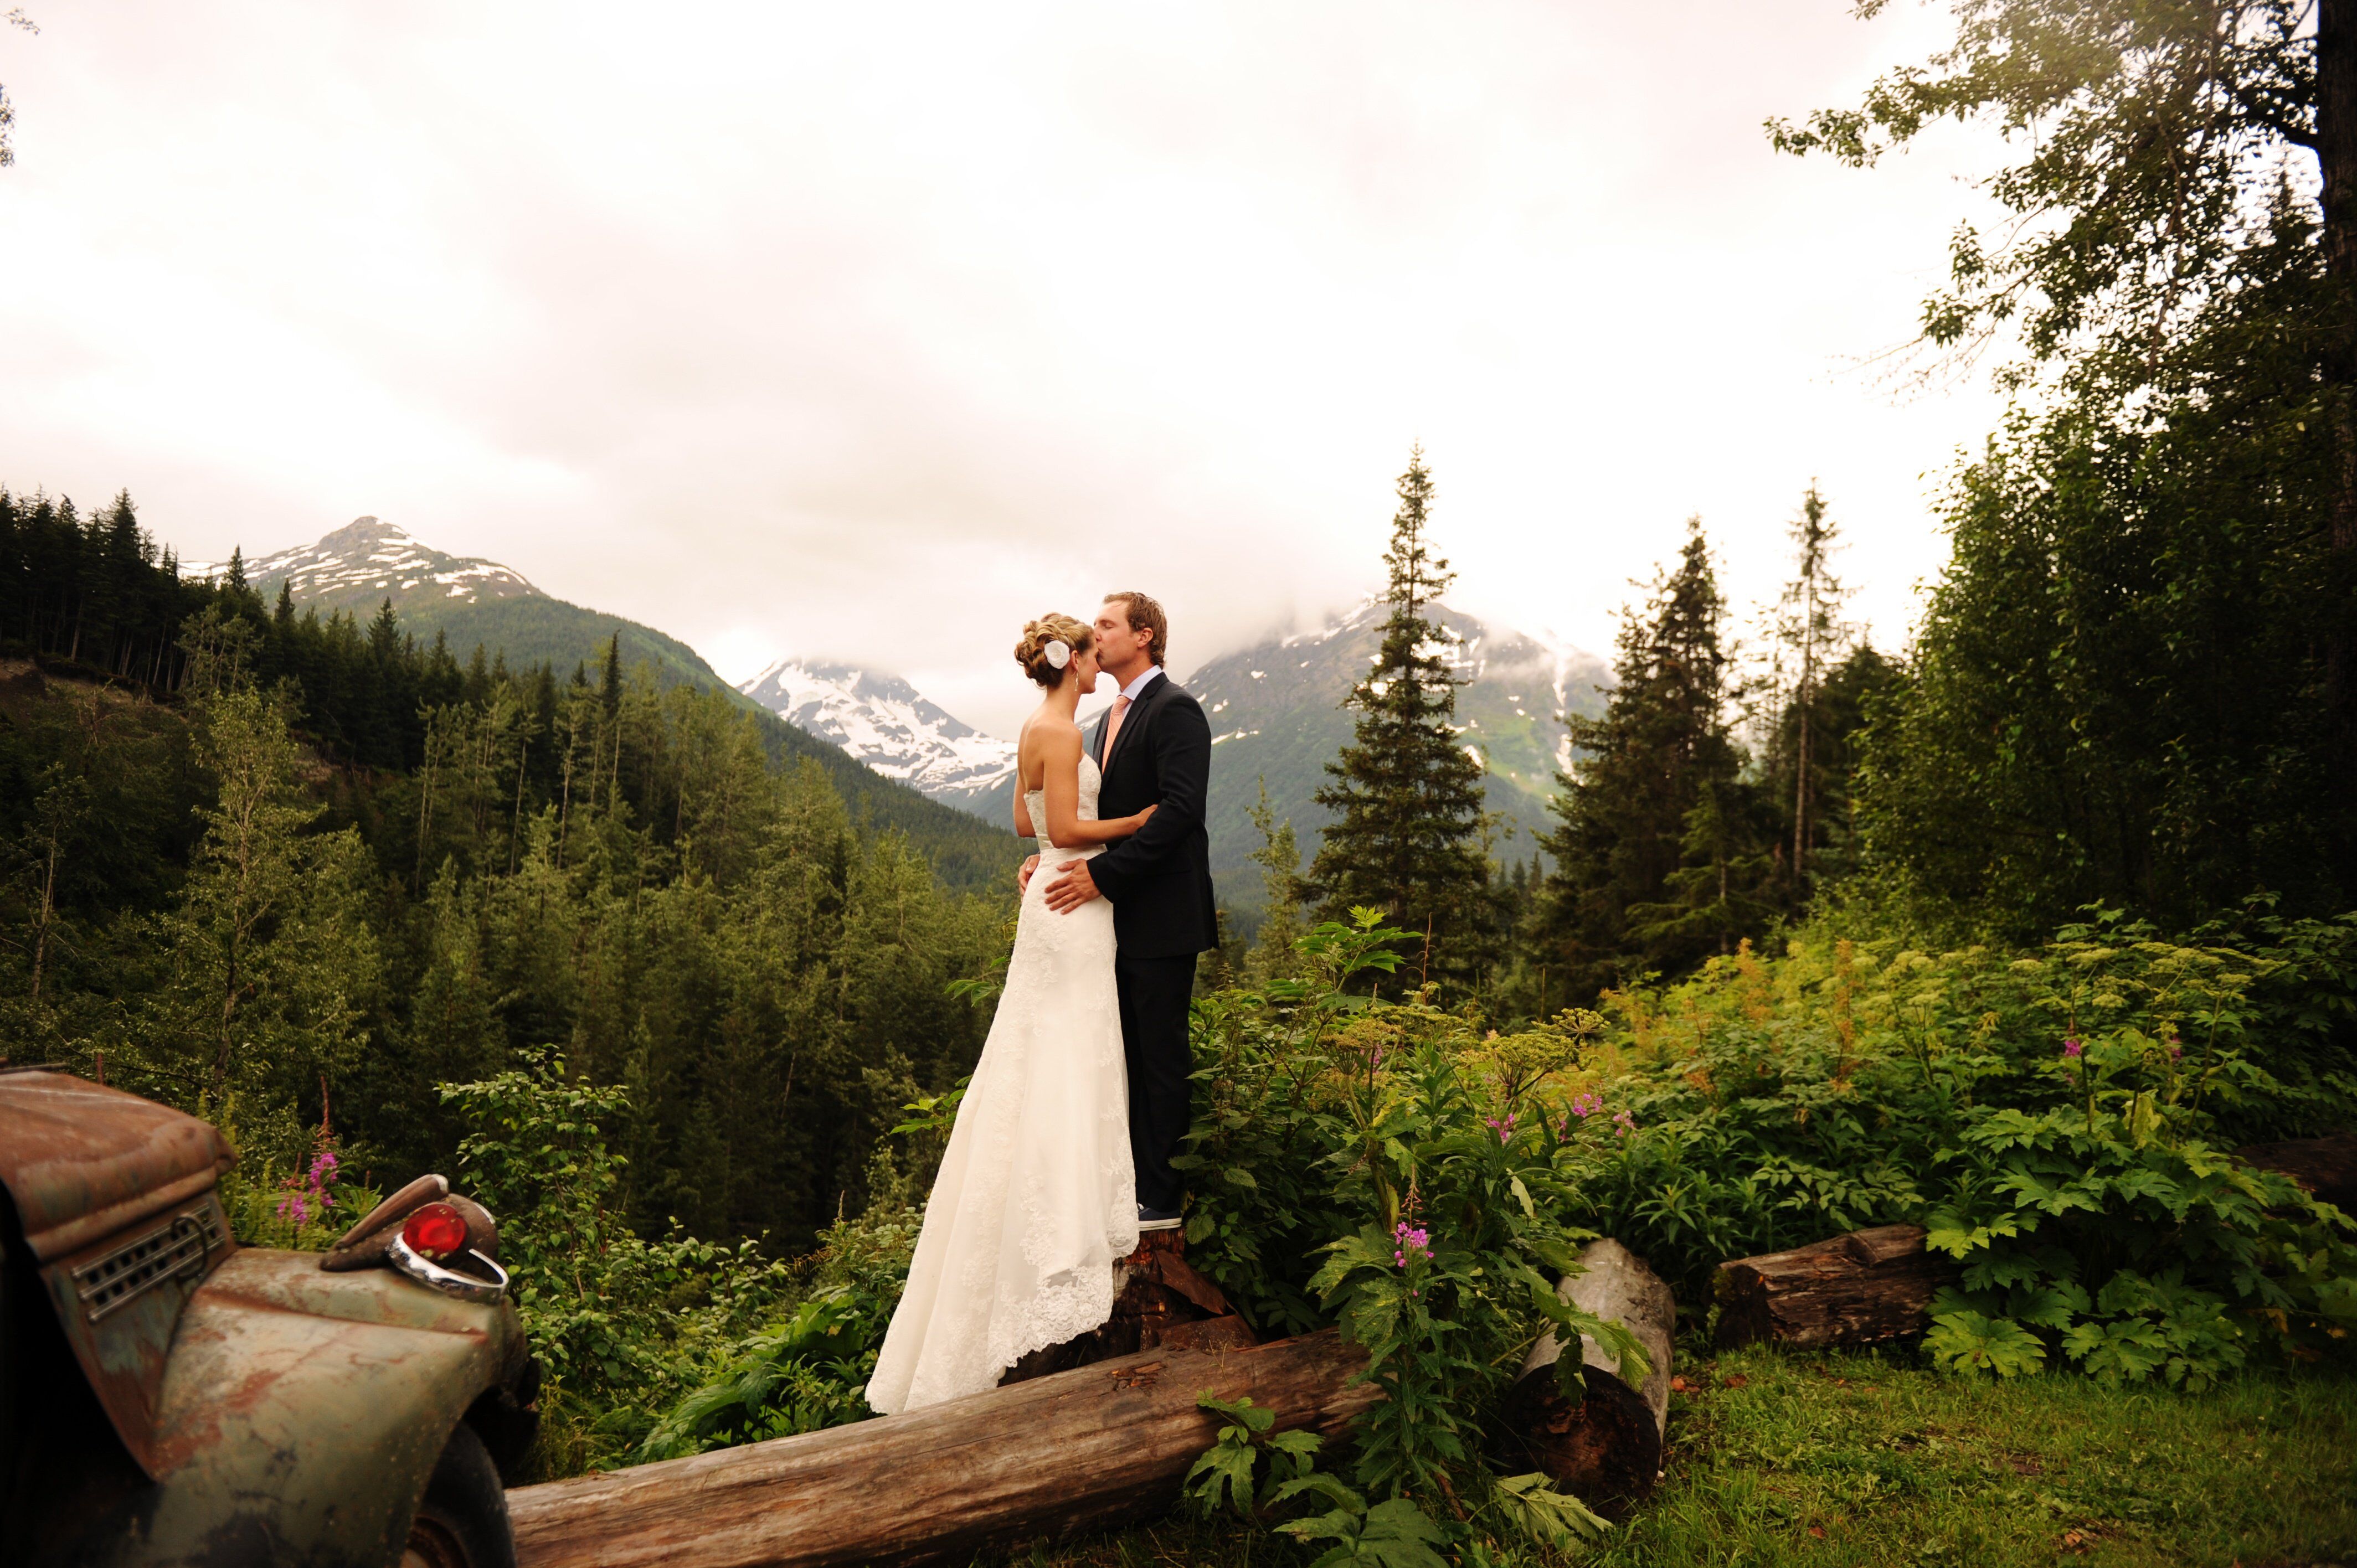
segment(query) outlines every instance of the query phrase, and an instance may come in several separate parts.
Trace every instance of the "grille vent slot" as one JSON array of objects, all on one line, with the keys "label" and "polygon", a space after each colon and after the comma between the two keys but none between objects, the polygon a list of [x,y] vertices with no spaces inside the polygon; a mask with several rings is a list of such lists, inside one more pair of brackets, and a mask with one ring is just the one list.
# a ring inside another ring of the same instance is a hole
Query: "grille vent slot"
[{"label": "grille vent slot", "polygon": [[87,1322],[94,1324],[157,1286],[172,1281],[201,1275],[210,1254],[221,1241],[216,1206],[209,1200],[176,1217],[164,1225],[74,1269],[70,1274]]}]

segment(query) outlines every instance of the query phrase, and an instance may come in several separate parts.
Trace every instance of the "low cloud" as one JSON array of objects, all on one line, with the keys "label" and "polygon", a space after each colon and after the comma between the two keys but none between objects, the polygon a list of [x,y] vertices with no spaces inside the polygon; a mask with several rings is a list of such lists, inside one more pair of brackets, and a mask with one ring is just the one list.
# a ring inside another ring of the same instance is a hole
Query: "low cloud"
[{"label": "low cloud", "polygon": [[1394,477],[1421,438],[1440,482],[1439,535],[1469,607],[1601,647],[1613,608],[1700,510],[1722,546],[1738,603],[1772,595],[1786,518],[1813,475],[1849,526],[1861,609],[1892,639],[1942,553],[1925,497],[1949,456],[1994,422],[1988,394],[1970,389],[1901,404],[1844,363],[1905,337],[1989,144],[1959,132],[1869,175],[1770,156],[1759,122],[1852,97],[1878,68],[1923,52],[1937,16],[1851,22],[1844,5],[1718,0],[1678,14],[1559,5],[708,6],[683,13],[585,5],[353,10],[236,0],[196,10],[87,4],[0,37],[0,77],[19,106],[18,165],[0,177],[13,278],[0,303],[0,481],[95,499],[129,486],[151,525],[192,558],[282,548],[370,511],[444,549],[507,561],[553,593],[643,619],[693,641],[736,678],[779,654],[836,655],[904,671],[954,712],[1005,731],[1028,699],[1005,651],[1024,618],[1138,585],[1169,602],[1185,662],[1354,600],[1374,583]]}]

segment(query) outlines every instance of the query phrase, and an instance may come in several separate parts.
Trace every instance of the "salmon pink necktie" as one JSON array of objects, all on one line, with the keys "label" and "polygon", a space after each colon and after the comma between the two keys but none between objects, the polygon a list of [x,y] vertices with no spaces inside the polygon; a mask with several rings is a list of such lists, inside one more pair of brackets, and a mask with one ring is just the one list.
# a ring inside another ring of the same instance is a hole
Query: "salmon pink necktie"
[{"label": "salmon pink necktie", "polygon": [[1108,720],[1103,755],[1106,764],[1112,759],[1114,743],[1125,714],[1131,703],[1130,698],[1125,693],[1118,696],[1112,707]]}]

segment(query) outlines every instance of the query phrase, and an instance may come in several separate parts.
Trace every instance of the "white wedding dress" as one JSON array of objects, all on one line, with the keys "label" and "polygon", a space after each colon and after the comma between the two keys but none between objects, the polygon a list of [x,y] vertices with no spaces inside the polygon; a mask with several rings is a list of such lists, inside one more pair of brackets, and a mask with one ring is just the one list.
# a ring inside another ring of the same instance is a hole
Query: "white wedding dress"
[{"label": "white wedding dress", "polygon": [[[1044,893],[1060,865],[1100,853],[1099,846],[1059,850],[1047,843],[1044,790],[1026,794],[1031,822],[1041,831],[1040,863],[1022,903],[1005,985],[986,1042],[961,1105],[926,1208],[908,1281],[866,1392],[872,1408],[892,1414],[986,1391],[1021,1357],[1099,1326],[1111,1316],[1115,1263],[1136,1249],[1138,1234],[1124,1053],[1114,970],[1115,945],[1111,905],[1100,897],[1061,916],[1045,907]],[[1101,773],[1084,754],[1079,767],[1079,816],[1095,821]]]}]

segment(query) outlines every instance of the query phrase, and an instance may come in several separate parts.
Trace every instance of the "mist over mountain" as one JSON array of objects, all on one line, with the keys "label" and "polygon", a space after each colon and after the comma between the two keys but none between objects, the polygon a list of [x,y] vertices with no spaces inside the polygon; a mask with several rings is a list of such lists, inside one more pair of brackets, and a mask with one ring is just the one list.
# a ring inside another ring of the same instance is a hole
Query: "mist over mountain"
[{"label": "mist over mountain", "polygon": [[[1215,733],[1208,822],[1214,874],[1223,904],[1248,915],[1262,904],[1260,875],[1248,857],[1260,841],[1250,817],[1264,781],[1278,820],[1290,821],[1306,861],[1329,816],[1312,798],[1328,781],[1325,767],[1351,739],[1353,717],[1341,702],[1378,653],[1386,607],[1376,602],[1313,632],[1270,638],[1197,666],[1181,682],[1202,701]],[[1485,769],[1489,809],[1501,818],[1492,853],[1502,860],[1528,859],[1547,822],[1546,799],[1569,750],[1560,714],[1600,713],[1609,671],[1599,659],[1443,606],[1431,612],[1442,628],[1445,658],[1464,684],[1457,699],[1463,743]],[[954,719],[900,678],[842,661],[780,660],[739,689],[886,775],[996,825],[1007,822],[1012,804],[1014,746]],[[1083,719],[1104,703],[1102,696],[1084,705]]]},{"label": "mist over mountain", "polygon": [[[624,665],[651,664],[659,681],[723,689],[792,736],[782,748],[823,757],[831,770],[906,789],[931,809],[952,808],[966,825],[951,832],[986,860],[995,854],[980,838],[1005,830],[1012,809],[1015,745],[959,720],[899,676],[840,660],[782,658],[732,690],[690,646],[655,628],[553,597],[510,565],[436,550],[382,520],[364,516],[315,542],[247,562],[247,578],[267,600],[285,583],[297,605],[367,618],[389,599],[406,628],[424,641],[442,634],[461,660],[479,644],[515,663],[597,666],[610,638],[620,638]],[[1249,816],[1265,782],[1272,811],[1293,825],[1305,863],[1329,815],[1312,799],[1353,727],[1341,701],[1377,656],[1386,607],[1375,601],[1316,630],[1265,639],[1194,667],[1181,682],[1201,700],[1215,734],[1208,823],[1222,901],[1248,918],[1263,901],[1259,872],[1247,858],[1260,840]],[[1450,668],[1465,682],[1457,699],[1462,743],[1484,768],[1489,809],[1500,819],[1492,854],[1504,862],[1530,858],[1547,821],[1545,801],[1568,749],[1560,714],[1599,713],[1609,672],[1600,659],[1441,605],[1432,607]],[[1102,695],[1083,703],[1083,721],[1105,704]],[[191,564],[192,575],[222,569]]]},{"label": "mist over mountain", "polygon": [[[1265,780],[1272,811],[1292,823],[1305,864],[1330,815],[1311,798],[1329,781],[1324,768],[1351,739],[1355,715],[1340,703],[1378,656],[1387,607],[1376,601],[1318,630],[1270,639],[1197,667],[1183,683],[1200,699],[1213,727],[1214,746],[1208,818],[1214,871],[1223,902],[1242,910],[1262,903],[1258,870],[1247,858],[1260,839],[1249,817]],[[1548,825],[1546,804],[1555,771],[1569,760],[1563,713],[1600,713],[1609,671],[1598,658],[1437,604],[1428,612],[1442,628],[1444,656],[1459,680],[1458,719],[1463,744],[1484,768],[1488,809],[1501,818],[1491,854],[1503,862],[1528,858],[1537,851],[1534,834]]]}]

